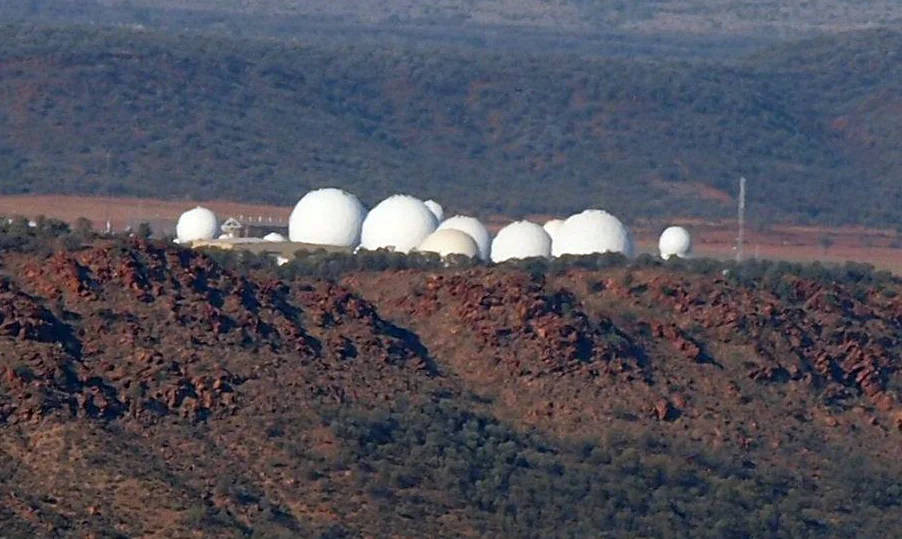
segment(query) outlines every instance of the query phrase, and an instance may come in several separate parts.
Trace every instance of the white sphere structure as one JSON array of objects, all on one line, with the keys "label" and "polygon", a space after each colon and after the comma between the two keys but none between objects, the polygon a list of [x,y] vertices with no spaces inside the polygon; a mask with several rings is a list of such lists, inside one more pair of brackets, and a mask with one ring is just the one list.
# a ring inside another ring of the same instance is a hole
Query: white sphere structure
[{"label": "white sphere structure", "polygon": [[469,235],[464,232],[453,229],[439,229],[429,235],[419,247],[417,251],[438,253],[442,258],[452,255],[463,255],[472,258],[477,257],[479,253],[476,241]]},{"label": "white sphere structure", "polygon": [[633,253],[633,243],[629,232],[619,219],[603,210],[591,209],[569,217],[560,227],[556,235],[552,250],[553,256],[572,255],[586,255],[596,253],[617,252],[631,257]]},{"label": "white sphere structure", "polygon": [[288,242],[287,238],[283,235],[276,232],[272,232],[265,235],[262,239],[269,242]]},{"label": "white sphere structure", "polygon": [[492,241],[489,233],[485,226],[476,218],[467,216],[457,215],[446,220],[440,224],[438,228],[442,230],[447,229],[459,230],[471,236],[475,241],[478,247],[480,260],[488,261],[490,256]]},{"label": "white sphere structure", "polygon": [[441,222],[444,218],[444,212],[443,208],[439,203],[431,199],[424,202],[427,207],[433,214],[436,218],[437,222]]},{"label": "white sphere structure", "polygon": [[308,192],[297,203],[289,218],[289,237],[291,241],[319,245],[350,247],[356,246],[360,242],[361,227],[367,211],[355,195],[336,188],[325,188]]},{"label": "white sphere structure", "polygon": [[671,226],[664,230],[659,239],[659,248],[661,257],[666,260],[673,256],[681,258],[685,258],[690,254],[692,246],[690,233],[684,228],[677,226]]},{"label": "white sphere structure", "polygon": [[188,243],[200,240],[210,240],[216,237],[219,231],[218,221],[216,216],[210,209],[198,206],[193,209],[186,211],[179,217],[176,227],[176,236],[180,243]]},{"label": "white sphere structure", "polygon": [[383,248],[392,248],[396,251],[406,253],[420,246],[429,235],[436,230],[438,222],[434,215],[422,201],[409,195],[394,195],[377,204],[369,213],[363,222],[361,236],[361,248],[372,250]]},{"label": "white sphere structure", "polygon": [[552,219],[544,223],[543,227],[544,229],[552,239],[553,242],[556,236],[564,222],[562,219]]},{"label": "white sphere structure", "polygon": [[550,257],[552,246],[551,238],[541,225],[527,221],[519,221],[510,224],[501,229],[492,242],[491,255],[492,261],[497,263],[513,259],[521,259],[535,257]]}]

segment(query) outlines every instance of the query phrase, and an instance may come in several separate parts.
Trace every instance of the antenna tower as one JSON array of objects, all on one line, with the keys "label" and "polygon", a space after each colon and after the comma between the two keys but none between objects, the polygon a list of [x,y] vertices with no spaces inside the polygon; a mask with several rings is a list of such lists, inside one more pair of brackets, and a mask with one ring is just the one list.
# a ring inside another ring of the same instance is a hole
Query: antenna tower
[{"label": "antenna tower", "polygon": [[738,231],[736,255],[736,260],[741,263],[743,259],[744,243],[745,213],[746,181],[745,177],[741,177],[740,182],[738,208]]}]

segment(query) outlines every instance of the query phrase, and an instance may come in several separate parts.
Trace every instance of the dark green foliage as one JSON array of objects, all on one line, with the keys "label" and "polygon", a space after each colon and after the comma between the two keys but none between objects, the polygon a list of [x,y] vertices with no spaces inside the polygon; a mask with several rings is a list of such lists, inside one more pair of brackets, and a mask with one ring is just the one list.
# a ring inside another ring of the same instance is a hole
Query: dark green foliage
[{"label": "dark green foliage", "polygon": [[39,253],[48,255],[61,249],[79,249],[91,235],[90,230],[83,229],[83,222],[74,232],[66,222],[40,216],[31,221],[21,217],[8,218],[0,216],[0,253],[7,251],[25,253]]},{"label": "dark green foliage", "polygon": [[308,277],[335,279],[348,272],[361,271],[396,271],[409,269],[438,270],[449,268],[470,267],[478,263],[465,257],[455,257],[446,264],[437,254],[413,252],[408,254],[383,250],[370,251],[361,250],[354,254],[321,250],[314,252],[299,252],[294,260],[279,268],[279,275],[285,278]]},{"label": "dark green foliage", "polygon": [[395,409],[364,412],[339,411],[332,421],[333,430],[345,441],[345,458],[356,471],[359,488],[366,489],[385,510],[414,518],[419,514],[437,510],[436,505],[462,510],[476,521],[498,522],[503,537],[595,537],[601,529],[616,537],[841,537],[879,530],[880,523],[899,527],[899,483],[880,477],[862,461],[856,468],[857,479],[850,478],[847,466],[837,462],[816,490],[792,474],[755,471],[748,463],[736,462],[729,457],[708,454],[649,435],[633,438],[612,431],[606,440],[589,440],[577,445],[551,444],[535,434],[519,434],[496,420],[459,409],[448,401],[437,401],[420,407],[397,404]]},{"label": "dark green foliage", "polygon": [[291,204],[307,189],[333,184],[357,192],[368,205],[395,191],[440,199],[449,210],[516,216],[534,212],[564,214],[593,205],[614,209],[624,220],[653,214],[731,216],[737,177],[750,178],[749,209],[754,219],[883,224],[899,222],[900,182],[899,121],[891,96],[902,80],[902,65],[891,53],[902,48],[902,32],[868,31],[786,46],[750,59],[697,62],[588,57],[578,54],[543,54],[505,50],[322,43],[312,45],[88,28],[46,30],[25,26],[0,27],[0,59],[6,67],[0,90],[19,99],[0,102],[0,117],[17,118],[17,131],[0,131],[0,193],[40,192],[178,197],[216,197]]}]

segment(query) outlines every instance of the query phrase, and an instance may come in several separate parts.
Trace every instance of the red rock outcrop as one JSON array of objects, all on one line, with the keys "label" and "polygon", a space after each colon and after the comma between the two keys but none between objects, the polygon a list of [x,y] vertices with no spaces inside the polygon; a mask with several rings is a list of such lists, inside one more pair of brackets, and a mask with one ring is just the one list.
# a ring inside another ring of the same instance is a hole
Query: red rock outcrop
[{"label": "red rock outcrop", "polygon": [[59,253],[45,260],[28,260],[21,270],[18,285],[5,277],[0,283],[0,368],[3,372],[0,421],[31,420],[54,414],[112,419],[127,416],[149,421],[162,416],[176,416],[196,421],[233,413],[241,403],[241,386],[277,364],[307,371],[293,373],[285,383],[300,384],[311,398],[344,399],[360,395],[383,396],[385,389],[347,364],[372,363],[419,372],[432,369],[426,350],[411,336],[381,319],[371,304],[348,291],[326,283],[291,285],[274,280],[256,281],[224,271],[198,251],[169,249],[143,241],[126,245]]}]

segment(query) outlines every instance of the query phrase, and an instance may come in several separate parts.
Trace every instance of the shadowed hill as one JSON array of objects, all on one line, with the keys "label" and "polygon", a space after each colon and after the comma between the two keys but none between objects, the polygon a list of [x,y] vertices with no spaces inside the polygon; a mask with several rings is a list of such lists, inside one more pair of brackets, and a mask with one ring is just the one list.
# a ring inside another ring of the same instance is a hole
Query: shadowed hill
[{"label": "shadowed hill", "polygon": [[537,265],[352,272],[335,281],[298,276],[316,257],[276,269],[236,269],[244,263],[228,254],[218,263],[201,253],[144,242],[119,240],[48,254],[24,244],[3,247],[0,261],[0,528],[12,535],[72,537],[145,535],[229,537],[500,536],[512,537],[587,536],[602,529],[616,537],[840,537],[897,533],[902,527],[899,508],[900,463],[899,281],[851,266],[843,270],[745,265],[742,277],[724,276],[716,263],[667,264],[602,257],[562,262],[563,268]]},{"label": "shadowed hill", "polygon": [[735,180],[742,173],[752,180],[751,203],[761,219],[888,225],[898,220],[898,97],[901,72],[891,53],[902,46],[902,33],[871,31],[800,43],[749,60],[694,63],[432,48],[375,48],[370,45],[303,45],[94,29],[51,30],[8,25],[1,30],[4,47],[0,61],[0,164],[4,193],[40,192],[229,198],[290,204],[307,188],[331,183],[350,188],[371,202],[398,190],[439,198],[450,208],[486,213],[568,212],[589,205],[603,205],[626,217],[666,214],[718,216],[730,212]]},{"label": "shadowed hill", "polygon": [[374,0],[366,3],[350,0],[311,1],[307,0],[136,0],[100,3],[93,0],[70,0],[59,2],[0,0],[0,14],[12,18],[128,23],[179,28],[193,27],[276,34],[305,25],[342,26],[346,30],[357,27],[400,31],[422,29],[461,32],[468,29],[529,33],[541,30],[581,36],[614,31],[642,34],[726,35],[734,36],[807,34],[818,31],[839,31],[900,23],[902,11],[893,0],[872,0],[863,4],[848,0],[818,0],[788,8],[777,0],[737,0],[729,2],[706,0],[642,0],[602,3],[579,0],[561,0],[551,4],[541,0],[520,0],[514,3],[497,0],[435,0],[426,5],[402,0]]}]

